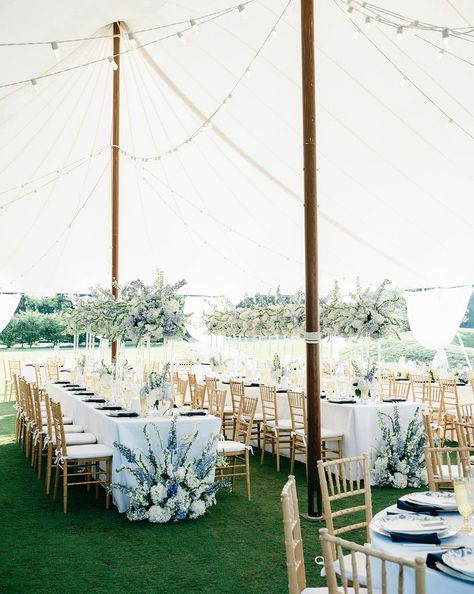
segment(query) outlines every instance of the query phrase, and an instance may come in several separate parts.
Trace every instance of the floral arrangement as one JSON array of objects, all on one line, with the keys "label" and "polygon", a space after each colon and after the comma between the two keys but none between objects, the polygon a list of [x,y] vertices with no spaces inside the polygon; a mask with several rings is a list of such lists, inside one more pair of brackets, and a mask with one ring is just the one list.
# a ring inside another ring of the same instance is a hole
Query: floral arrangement
[{"label": "floral arrangement", "polygon": [[148,375],[147,384],[140,389],[140,396],[148,396],[154,398],[153,407],[157,409],[162,402],[169,402],[171,406],[173,398],[173,385],[169,382],[170,374],[170,364],[168,361],[163,367],[162,372],[152,372]]},{"label": "floral arrangement", "polygon": [[216,456],[215,452],[218,436],[212,436],[206,444],[199,458],[188,460],[188,453],[198,434],[197,430],[192,434],[178,440],[176,429],[177,415],[172,420],[166,447],[162,448],[162,458],[158,460],[154,449],[151,431],[153,431],[161,445],[161,440],[158,428],[155,424],[149,424],[144,427],[144,433],[147,444],[147,453],[137,450],[133,450],[117,442],[113,444],[129,463],[117,468],[117,472],[126,471],[133,476],[137,484],[133,487],[114,482],[109,489],[117,489],[129,496],[130,502],[127,516],[130,521],[147,520],[152,523],[164,523],[196,518],[203,515],[209,507],[216,503],[215,494],[228,483],[214,480],[213,475],[216,464]]},{"label": "floral arrangement", "polygon": [[166,337],[175,337],[186,338],[187,334],[185,324],[188,318],[183,312],[183,303],[177,293],[186,282],[181,281],[173,285],[165,284],[163,274],[158,271],[156,281],[151,285],[146,285],[138,279],[119,288],[120,299],[116,299],[109,289],[98,287],[93,289],[90,296],[76,299],[73,307],[63,314],[69,332],[76,334],[85,332],[108,340],[130,339],[138,342],[143,339],[160,340]]},{"label": "floral arrangement", "polygon": [[419,408],[417,408],[407,427],[405,435],[402,434],[398,407],[394,407],[394,418],[384,413],[378,412],[379,420],[384,443],[378,452],[372,470],[372,478],[375,485],[403,489],[407,487],[419,487],[427,482],[424,458],[425,437],[419,413]]},{"label": "floral arrangement", "polygon": [[368,361],[362,369],[356,362],[352,362],[352,366],[354,371],[354,374],[358,382],[365,382],[369,384],[374,380],[377,370],[377,363]]}]

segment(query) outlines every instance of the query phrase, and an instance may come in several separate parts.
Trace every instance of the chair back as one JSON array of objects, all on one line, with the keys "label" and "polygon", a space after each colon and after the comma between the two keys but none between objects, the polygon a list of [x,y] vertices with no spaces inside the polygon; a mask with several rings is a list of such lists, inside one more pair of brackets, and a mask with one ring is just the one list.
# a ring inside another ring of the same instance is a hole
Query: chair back
[{"label": "chair back", "polygon": [[306,402],[304,392],[298,391],[294,391],[288,390],[288,399],[293,432],[299,429],[303,429],[305,436],[307,433]]},{"label": "chair back", "polygon": [[418,373],[411,373],[410,376],[411,385],[413,401],[423,403],[430,401],[431,383],[431,378],[430,374]]},{"label": "chair back", "polygon": [[207,386],[208,409],[208,410],[210,414],[214,414],[215,410],[215,401],[217,390],[217,388],[210,388]]},{"label": "chair back", "polygon": [[425,459],[428,478],[429,491],[438,491],[441,489],[453,489],[453,479],[466,477],[469,464],[470,451],[468,447],[425,447]]},{"label": "chair back", "polygon": [[50,399],[51,414],[53,423],[55,438],[55,446],[56,450],[60,452],[63,457],[67,456],[67,447],[63,423],[62,418],[61,403],[57,402],[57,403]]},{"label": "chair back", "polygon": [[45,371],[45,375],[46,381],[58,381],[59,379],[59,373],[60,367],[58,363],[54,361],[46,361],[44,367]]},{"label": "chair back", "polygon": [[444,402],[445,409],[457,409],[459,405],[459,398],[457,386],[457,380],[453,378],[447,378],[441,379],[441,377],[438,381],[439,386],[443,388]]},{"label": "chair back", "polygon": [[9,360],[8,363],[9,377],[12,382],[13,380],[13,376],[14,374],[21,375],[21,361],[15,360]]},{"label": "chair back", "polygon": [[188,383],[188,379],[182,379],[178,377],[176,392],[175,397],[175,402],[178,407],[183,405],[185,400]]},{"label": "chair back", "polygon": [[[188,380],[190,395],[191,405],[192,403],[192,406],[195,401],[195,393],[196,385],[197,381],[196,376],[194,373],[188,373]],[[195,408],[194,405],[193,408]]]},{"label": "chair back", "polygon": [[44,386],[45,382],[44,369],[45,368],[40,366],[42,365],[36,364],[35,367],[35,373],[36,385],[40,388]]},{"label": "chair back", "polygon": [[474,421],[465,422],[457,421],[456,424],[456,430],[458,441],[458,447],[466,447],[470,449],[470,450],[474,450]]},{"label": "chair back", "polygon": [[13,382],[13,387],[17,409],[17,410],[21,410],[21,403],[19,389],[19,375],[17,374],[13,374],[13,379],[12,384]]},{"label": "chair back", "polygon": [[230,380],[230,388],[232,403],[232,407],[234,416],[237,416],[239,409],[240,405],[240,401],[245,394],[244,381],[238,381]]},{"label": "chair back", "polygon": [[306,587],[306,581],[304,557],[303,545],[300,522],[299,510],[295,479],[294,476],[290,475],[287,482],[283,488],[281,494],[286,555],[288,575],[288,586],[289,594],[300,594]]},{"label": "chair back", "polygon": [[41,401],[39,388],[35,385],[31,386],[32,399],[34,408],[35,422],[36,427],[40,432],[43,424],[43,420],[42,422],[43,417],[41,407]]},{"label": "chair back", "polygon": [[20,393],[22,401],[22,410],[24,411],[27,422],[35,422],[35,414],[32,394],[30,385],[24,378],[20,377],[19,382]]},{"label": "chair back", "polygon": [[[435,436],[433,430],[430,414],[426,413],[422,413],[422,417],[425,437],[426,437],[426,443],[430,448],[434,448],[437,444],[435,441]],[[439,442],[439,435],[438,440]]]},{"label": "chair back", "polygon": [[458,418],[460,422],[465,423],[474,423],[474,403],[465,403],[463,404],[459,404],[457,409],[458,413]]},{"label": "chair back", "polygon": [[203,409],[205,400],[206,388],[206,384],[202,384],[196,383],[195,388],[194,395],[194,399],[192,405],[193,408],[198,409]]},{"label": "chair back", "polygon": [[47,427],[47,436],[49,441],[53,441],[54,437],[54,427],[51,408],[51,400],[47,392],[44,396],[45,407],[46,411]]},{"label": "chair back", "polygon": [[243,396],[240,400],[239,408],[237,416],[234,439],[243,443],[248,447],[250,444],[252,434],[253,424],[258,402],[257,397],[247,396]]},{"label": "chair back", "polygon": [[410,393],[411,385],[409,382],[401,381],[390,380],[389,385],[389,398],[394,398],[402,400],[407,400]]},{"label": "chair back", "polygon": [[[390,555],[372,548],[351,542],[331,535],[327,529],[323,528],[319,532],[322,547],[328,590],[328,594],[345,594],[349,592],[369,594],[378,594],[389,591],[394,594],[403,594],[407,592],[414,592],[414,594],[426,594],[426,567],[425,560],[421,557],[417,557],[412,561]],[[363,565],[365,569],[364,579],[360,580],[357,569],[358,565]],[[335,564],[337,560],[341,569],[339,579],[342,585],[338,586],[338,577],[335,571]],[[351,567],[350,580],[346,567]],[[396,566],[392,569],[387,566]],[[362,559],[362,564],[358,557]]]},{"label": "chair back", "polygon": [[[372,519],[372,508],[369,460],[367,453],[361,456],[324,461],[318,461],[318,471],[321,488],[324,519],[330,534],[335,535],[364,528],[366,532],[367,542],[370,542],[370,536],[369,525]],[[364,516],[361,521],[335,528],[334,519],[356,513]],[[341,509],[341,502],[345,500],[349,503],[363,496],[364,503]],[[337,510],[333,510],[333,504],[337,501]]]},{"label": "chair back", "polygon": [[217,379],[214,377],[205,376],[205,382],[208,392],[212,389],[215,390],[217,389]]},{"label": "chair back", "polygon": [[436,424],[441,425],[445,411],[444,394],[444,388],[438,384],[433,384],[430,388],[429,413],[430,413],[431,421]]},{"label": "chair back", "polygon": [[276,387],[270,386],[260,385],[260,394],[262,409],[263,420],[264,424],[266,424],[271,421],[275,421],[275,426],[278,426],[278,413],[277,398]]},{"label": "chair back", "polygon": [[224,434],[224,418],[225,404],[227,396],[227,393],[225,389],[223,390],[218,389],[213,392],[212,402],[212,406],[213,410],[209,412],[220,419],[221,423],[220,425],[221,429],[221,433]]}]

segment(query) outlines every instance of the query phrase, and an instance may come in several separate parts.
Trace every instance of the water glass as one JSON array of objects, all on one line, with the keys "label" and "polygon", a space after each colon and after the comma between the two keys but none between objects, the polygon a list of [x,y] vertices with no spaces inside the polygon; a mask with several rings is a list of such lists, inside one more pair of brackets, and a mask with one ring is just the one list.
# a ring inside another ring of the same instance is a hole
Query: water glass
[{"label": "water glass", "polygon": [[469,521],[469,519],[474,510],[471,502],[473,498],[469,496],[470,492],[468,481],[468,479],[463,478],[459,478],[453,480],[457,507],[459,512],[463,518],[463,525],[460,531],[465,533],[472,534],[472,530]]}]

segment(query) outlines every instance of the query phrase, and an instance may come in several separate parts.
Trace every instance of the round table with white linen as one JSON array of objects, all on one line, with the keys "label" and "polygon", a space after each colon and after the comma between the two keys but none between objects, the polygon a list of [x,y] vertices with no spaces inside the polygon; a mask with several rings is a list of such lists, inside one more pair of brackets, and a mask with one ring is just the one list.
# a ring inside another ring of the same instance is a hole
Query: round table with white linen
[{"label": "round table with white linen", "polygon": [[[426,568],[426,594],[472,594],[474,590],[474,583],[454,578],[434,569]],[[412,560],[416,557],[426,557],[429,552],[430,545],[394,543],[388,536],[384,536],[371,529],[371,546],[378,550],[400,558]],[[474,547],[474,537],[459,532],[454,536],[441,542],[445,544]],[[388,563],[387,570],[390,587],[386,594],[396,594],[397,574],[398,568]],[[456,527],[462,525],[462,517],[457,513],[440,513],[439,516]],[[414,588],[413,575],[410,571],[407,575],[407,583],[403,594],[414,594]],[[375,515],[373,521],[384,515],[389,511],[394,512],[399,511],[394,505]],[[443,549],[438,549],[433,546],[431,552],[439,552]],[[390,575],[392,569],[395,574]]]}]

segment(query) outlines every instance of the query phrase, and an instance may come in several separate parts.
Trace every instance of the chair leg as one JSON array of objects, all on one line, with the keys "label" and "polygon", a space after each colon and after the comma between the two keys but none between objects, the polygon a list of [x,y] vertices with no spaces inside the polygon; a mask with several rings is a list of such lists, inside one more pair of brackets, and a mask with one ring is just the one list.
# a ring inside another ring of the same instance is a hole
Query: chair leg
[{"label": "chair leg", "polygon": [[99,497],[99,488],[100,472],[100,463],[96,462],[94,465],[95,477],[96,482],[97,480],[95,487],[95,495],[96,501]]},{"label": "chair leg", "polygon": [[49,495],[50,491],[51,476],[52,464],[52,444],[48,442],[47,456],[46,477],[46,494]]},{"label": "chair leg", "polygon": [[261,464],[263,464],[265,454],[266,440],[266,428],[264,425],[262,442],[261,459]]},{"label": "chair leg", "polygon": [[235,490],[235,475],[236,469],[235,471],[236,461],[236,456],[233,456],[232,461],[232,466],[231,464],[232,470],[232,472],[231,487],[233,493]]},{"label": "chair leg", "polygon": [[111,469],[111,461],[110,459],[106,461],[106,509],[109,509],[110,505],[110,493],[107,487],[111,486],[110,485]]},{"label": "chair leg", "polygon": [[42,465],[43,440],[43,436],[44,435],[40,434],[37,444],[37,452],[38,458],[37,462],[38,472],[38,479],[41,479]]},{"label": "chair leg", "polygon": [[296,441],[294,436],[291,437],[290,446],[290,475],[293,475],[294,466],[295,458]]},{"label": "chair leg", "polygon": [[280,470],[280,437],[278,432],[274,441],[276,447],[277,465],[277,472],[281,471]]},{"label": "chair leg", "polygon": [[66,515],[67,512],[68,502],[68,465],[67,461],[64,462],[63,471],[63,511]]},{"label": "chair leg", "polygon": [[249,450],[247,449],[245,453],[246,474],[247,499],[250,501],[251,499],[250,475],[250,467],[249,454]]},{"label": "chair leg", "polygon": [[56,465],[55,480],[53,494],[53,503],[55,503],[57,495],[58,486],[59,478],[59,464]]}]

